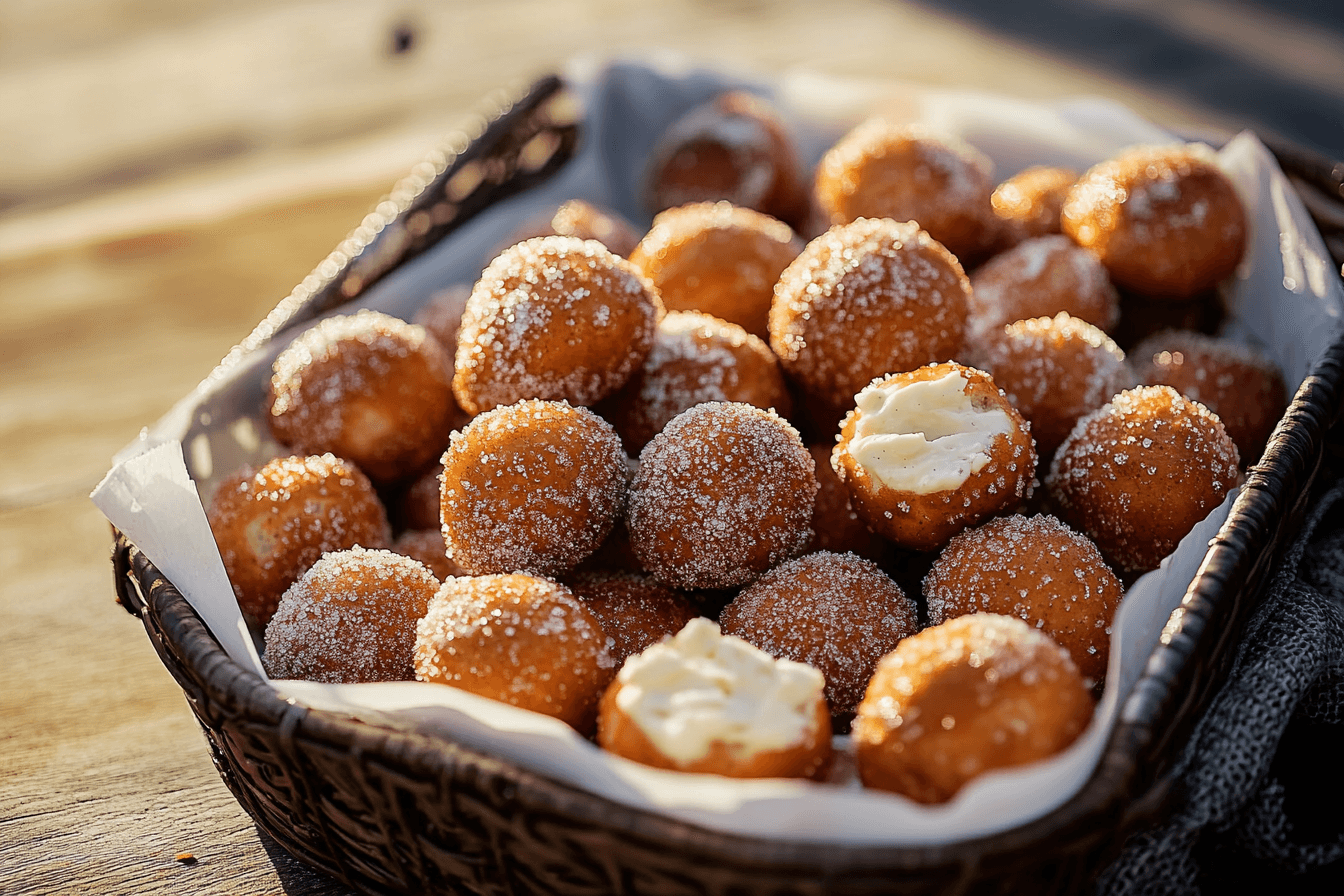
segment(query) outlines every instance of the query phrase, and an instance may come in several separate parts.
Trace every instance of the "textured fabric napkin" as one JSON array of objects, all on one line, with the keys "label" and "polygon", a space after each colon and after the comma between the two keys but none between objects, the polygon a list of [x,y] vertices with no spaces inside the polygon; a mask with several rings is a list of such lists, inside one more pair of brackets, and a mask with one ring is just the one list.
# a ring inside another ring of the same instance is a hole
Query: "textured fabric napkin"
[{"label": "textured fabric napkin", "polygon": [[1100,876],[1098,892],[1108,894],[1167,894],[1243,892],[1344,893],[1344,662],[1344,435],[1337,426],[1326,454],[1316,498],[1265,599],[1250,622],[1227,682],[1194,732],[1173,773],[1180,786],[1172,812],[1162,824],[1131,836],[1118,859]]}]

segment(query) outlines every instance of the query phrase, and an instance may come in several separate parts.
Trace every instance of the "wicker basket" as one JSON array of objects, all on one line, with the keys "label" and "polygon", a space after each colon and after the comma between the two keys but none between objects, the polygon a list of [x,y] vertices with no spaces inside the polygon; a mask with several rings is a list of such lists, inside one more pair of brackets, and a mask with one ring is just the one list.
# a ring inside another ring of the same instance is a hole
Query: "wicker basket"
[{"label": "wicker basket", "polygon": [[[1226,674],[1241,632],[1284,546],[1296,530],[1342,399],[1344,343],[1336,343],[1305,380],[1190,587],[1183,606],[1125,704],[1094,775],[1073,799],[1041,819],[993,836],[932,847],[878,847],[782,842],[722,834],[609,801],[447,741],[375,726],[289,703],[226,655],[173,584],[118,533],[113,558],[118,600],[143,622],[151,641],[202,724],[222,779],[257,823],[296,857],[370,894],[439,892],[585,894],[624,892],[791,894],[1073,892],[1084,887],[1132,831],[1159,815],[1171,790],[1170,765]],[[558,79],[548,77],[500,113],[469,146],[428,177],[406,180],[393,195],[395,212],[372,216],[338,251],[335,274],[309,277],[243,344],[253,346],[346,301],[492,204],[550,175],[573,153],[580,129],[566,114]],[[1272,146],[1324,232],[1337,264],[1344,259],[1344,167],[1291,147]],[[462,191],[463,170],[470,170],[473,189]]]}]

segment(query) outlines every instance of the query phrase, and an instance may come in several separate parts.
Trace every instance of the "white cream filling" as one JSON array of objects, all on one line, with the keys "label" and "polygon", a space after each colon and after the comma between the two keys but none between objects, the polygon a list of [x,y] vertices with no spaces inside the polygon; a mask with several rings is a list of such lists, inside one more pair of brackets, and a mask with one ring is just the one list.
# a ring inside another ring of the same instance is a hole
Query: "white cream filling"
[{"label": "white cream filling", "polygon": [[677,635],[627,660],[618,677],[621,686],[616,702],[662,753],[681,764],[705,757],[714,742],[720,741],[734,753],[750,755],[763,751],[786,748],[805,741],[815,733],[816,707],[824,686],[824,676],[814,667],[787,660],[776,660],[740,638],[722,635],[717,624],[702,617],[690,621]]},{"label": "white cream filling", "polygon": [[848,451],[876,482],[890,489],[917,494],[926,494],[958,488],[990,461],[989,451],[996,435],[1012,433],[1013,424],[1005,411],[997,407],[977,410],[965,391],[969,381],[957,371],[932,380],[905,383],[893,380],[871,384],[855,397],[860,414]]}]

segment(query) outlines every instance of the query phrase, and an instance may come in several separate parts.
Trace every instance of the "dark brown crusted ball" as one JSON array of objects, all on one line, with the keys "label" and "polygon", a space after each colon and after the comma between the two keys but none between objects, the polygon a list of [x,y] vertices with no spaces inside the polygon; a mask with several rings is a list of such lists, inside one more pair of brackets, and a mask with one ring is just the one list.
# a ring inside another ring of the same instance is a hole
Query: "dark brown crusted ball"
[{"label": "dark brown crusted ball", "polygon": [[970,285],[958,261],[914,222],[901,223],[888,219],[863,219],[835,227],[811,242],[783,273],[776,287],[770,318],[770,343],[788,374],[821,400],[843,405],[874,378],[954,357],[961,348],[966,325]]},{"label": "dark brown crusted ball", "polygon": [[326,553],[286,591],[266,629],[264,663],[271,677],[343,683],[414,680],[412,661],[416,626],[439,587],[439,580],[422,564],[412,558],[383,550],[353,549]]},{"label": "dark brown crusted ball", "polygon": [[1223,500],[1239,479],[1237,450],[1218,417],[1200,403],[1187,400],[1168,386],[1145,386],[1122,392],[1103,407],[1082,418],[1055,455],[1046,484],[1063,520],[1092,539],[1113,567],[1132,574],[1156,568],[1187,533]]},{"label": "dark brown crusted ball", "polygon": [[380,313],[364,310],[355,314],[329,318],[301,334],[276,359],[270,384],[269,423],[276,440],[302,454],[332,453],[358,465],[375,483],[388,483],[418,474],[443,449],[457,413],[451,390],[452,363],[436,339],[428,338],[424,329]]},{"label": "dark brown crusted ball", "polygon": [[592,404],[619,388],[646,357],[663,306],[650,283],[626,261],[596,242],[556,236],[527,240],[504,251],[485,270],[467,302],[457,344],[453,391],[463,409],[473,414],[526,399],[566,400],[579,405]]},{"label": "dark brown crusted ball", "polygon": [[855,711],[880,658],[919,628],[915,603],[875,564],[854,555],[818,551],[778,565],[744,589],[724,609],[719,620],[724,634],[738,636],[777,658],[788,659],[814,666],[826,676],[825,694],[833,715]]},{"label": "dark brown crusted ball", "polygon": [[1245,252],[1247,240],[1246,215],[1237,193],[1208,147],[1195,144],[1184,146],[1139,146],[1091,168],[1071,187],[1061,212],[1063,232],[1098,256],[1117,285],[1145,294],[1179,300],[1194,297],[1232,274]]},{"label": "dark brown crusted ball", "polygon": [[283,592],[326,552],[359,546],[383,548],[392,540],[386,512],[368,478],[350,462],[328,455],[278,458],[257,469],[245,467],[226,478],[219,486],[210,504],[208,519],[242,612],[253,626],[264,626],[271,618]]},{"label": "dark brown crusted ball", "polygon": [[696,406],[675,418],[640,454],[640,467],[631,488],[627,517],[631,543],[642,565],[659,581],[682,589],[727,588],[751,581],[769,568],[801,551],[811,537],[809,523],[818,486],[813,461],[794,429],[777,414],[740,403],[713,403]]},{"label": "dark brown crusted ball", "polygon": [[1017,617],[1047,634],[1066,649],[1090,686],[1101,682],[1106,675],[1113,618],[1124,591],[1093,542],[1049,515],[1029,517],[1015,515],[997,518],[956,535],[944,549],[923,582],[931,626],[955,617],[981,611]]},{"label": "dark brown crusted ball", "polygon": [[548,576],[567,571],[594,551],[611,530],[619,516],[625,497],[629,467],[617,433],[604,420],[585,408],[575,408],[563,402],[525,401],[483,413],[453,437],[444,459],[441,505],[443,531],[450,558],[475,575],[524,571]]}]

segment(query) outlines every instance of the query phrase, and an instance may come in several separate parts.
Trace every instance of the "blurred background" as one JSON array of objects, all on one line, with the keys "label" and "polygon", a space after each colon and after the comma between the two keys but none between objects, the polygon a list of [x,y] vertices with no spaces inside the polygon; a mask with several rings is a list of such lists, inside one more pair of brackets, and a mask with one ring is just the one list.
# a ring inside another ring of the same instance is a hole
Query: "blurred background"
[{"label": "blurred background", "polygon": [[[180,695],[133,622],[111,602],[107,525],[86,498],[116,452],[180,398],[354,227],[396,179],[460,129],[491,91],[523,85],[575,56],[680,52],[706,64],[768,75],[792,69],[994,91],[1040,100],[1102,94],[1182,132],[1213,135],[1251,127],[1344,160],[1344,3],[1270,0],[940,0],[566,0],[5,0],[0,6],[0,423],[0,707],[8,731],[0,731],[0,866],[58,856],[102,890],[144,892],[137,882],[172,867],[174,849],[193,842],[203,858],[192,893],[276,889],[256,833],[219,783]],[[116,858],[81,864],[67,859],[98,851]],[[210,869],[228,866],[233,877],[222,884]]]}]

